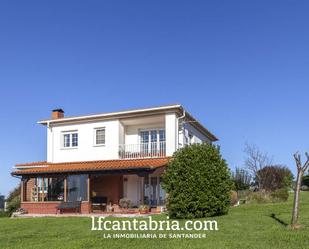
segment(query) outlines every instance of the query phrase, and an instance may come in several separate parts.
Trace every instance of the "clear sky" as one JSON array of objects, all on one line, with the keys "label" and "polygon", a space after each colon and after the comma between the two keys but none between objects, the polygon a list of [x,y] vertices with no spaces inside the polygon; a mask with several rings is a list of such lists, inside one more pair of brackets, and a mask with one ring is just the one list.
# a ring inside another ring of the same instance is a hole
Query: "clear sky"
[{"label": "clear sky", "polygon": [[45,127],[38,125],[36,121],[50,116],[50,111],[56,107],[62,107],[68,115],[74,115],[113,111],[138,107],[145,107],[179,102],[219,138],[223,154],[231,168],[243,165],[244,159],[243,149],[245,142],[254,143],[274,157],[274,161],[294,168],[292,154],[296,151],[309,151],[309,13],[309,1],[131,1],[10,1],[0,2],[0,167],[0,193],[7,194],[19,181],[9,175],[15,163],[46,160],[46,140]]}]

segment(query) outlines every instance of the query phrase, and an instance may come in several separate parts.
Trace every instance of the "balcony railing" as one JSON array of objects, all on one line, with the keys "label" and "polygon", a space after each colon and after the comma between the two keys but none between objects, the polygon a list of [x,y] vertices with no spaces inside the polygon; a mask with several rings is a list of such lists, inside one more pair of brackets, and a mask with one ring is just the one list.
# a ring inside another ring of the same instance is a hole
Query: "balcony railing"
[{"label": "balcony railing", "polygon": [[166,154],[166,143],[167,142],[164,141],[160,142],[143,143],[139,144],[123,144],[119,145],[119,158],[122,159],[128,159],[147,158],[164,157]]}]

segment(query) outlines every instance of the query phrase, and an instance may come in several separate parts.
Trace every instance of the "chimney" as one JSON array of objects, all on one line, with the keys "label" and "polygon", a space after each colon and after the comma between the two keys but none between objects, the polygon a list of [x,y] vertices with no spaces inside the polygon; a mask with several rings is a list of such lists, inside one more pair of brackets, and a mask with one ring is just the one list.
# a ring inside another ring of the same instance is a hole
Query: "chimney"
[{"label": "chimney", "polygon": [[51,117],[52,119],[56,119],[63,118],[64,116],[64,111],[61,109],[55,109],[51,111],[53,112],[52,113]]}]

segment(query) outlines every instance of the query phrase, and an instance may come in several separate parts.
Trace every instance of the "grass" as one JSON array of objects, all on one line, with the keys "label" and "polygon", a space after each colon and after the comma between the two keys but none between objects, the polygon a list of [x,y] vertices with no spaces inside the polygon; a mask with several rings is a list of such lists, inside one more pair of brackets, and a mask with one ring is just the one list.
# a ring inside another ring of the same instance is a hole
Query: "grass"
[{"label": "grass", "polygon": [[[291,215],[292,202],[291,198],[285,203],[246,205],[231,208],[228,215],[212,218],[218,222],[219,231],[210,231],[206,232],[208,238],[200,239],[108,239],[103,237],[104,231],[90,231],[91,223],[90,218],[32,218],[18,219],[0,218],[0,248],[71,248],[132,248],[136,249],[141,248],[187,248],[235,248],[239,249],[244,248],[248,249],[253,248],[278,248],[282,249],[289,248],[309,248],[309,192],[303,192],[301,195],[300,222],[302,225],[302,229],[296,230],[291,230],[288,225],[290,221]],[[154,219],[161,219],[166,218],[162,215],[158,216],[154,216]]]}]

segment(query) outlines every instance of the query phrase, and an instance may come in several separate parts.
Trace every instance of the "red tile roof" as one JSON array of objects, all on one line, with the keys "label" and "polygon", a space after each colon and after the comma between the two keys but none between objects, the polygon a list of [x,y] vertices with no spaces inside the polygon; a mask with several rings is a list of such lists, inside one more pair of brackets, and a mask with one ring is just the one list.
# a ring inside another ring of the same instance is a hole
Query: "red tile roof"
[{"label": "red tile roof", "polygon": [[36,162],[21,164],[17,164],[16,167],[23,167],[12,172],[12,175],[22,175],[37,174],[60,173],[76,172],[95,171],[122,170],[139,169],[144,169],[148,170],[155,169],[161,167],[166,166],[171,157],[166,157],[162,158],[137,159],[117,160],[110,160],[92,161],[74,162],[54,163],[40,162]]}]

